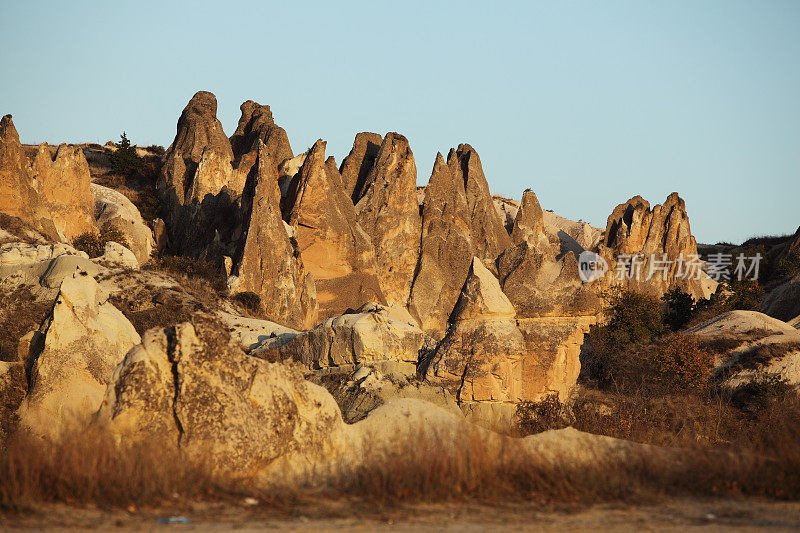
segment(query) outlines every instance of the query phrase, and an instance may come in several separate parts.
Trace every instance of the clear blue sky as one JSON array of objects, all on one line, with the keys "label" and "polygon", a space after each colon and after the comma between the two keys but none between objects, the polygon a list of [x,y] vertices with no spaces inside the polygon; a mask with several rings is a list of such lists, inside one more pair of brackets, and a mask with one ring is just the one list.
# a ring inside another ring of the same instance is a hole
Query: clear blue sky
[{"label": "clear blue sky", "polygon": [[319,137],[328,140],[328,153],[342,161],[358,131],[400,131],[411,140],[421,184],[428,181],[435,153],[467,141],[479,151],[492,191],[518,199],[528,186],[536,192],[543,207],[602,227],[613,207],[636,193],[657,204],[675,189],[685,198],[694,233],[700,242],[739,241],[755,234],[794,232],[800,222],[800,1],[565,1],[546,2],[302,2],[5,2],[0,3],[1,113],[12,113],[23,142],[107,141],[125,130],[136,145],[171,143],[179,113],[196,90],[210,90],[218,96],[219,117],[230,135],[236,127],[241,102],[249,98],[271,106],[277,121],[287,130],[295,153],[303,151]]}]

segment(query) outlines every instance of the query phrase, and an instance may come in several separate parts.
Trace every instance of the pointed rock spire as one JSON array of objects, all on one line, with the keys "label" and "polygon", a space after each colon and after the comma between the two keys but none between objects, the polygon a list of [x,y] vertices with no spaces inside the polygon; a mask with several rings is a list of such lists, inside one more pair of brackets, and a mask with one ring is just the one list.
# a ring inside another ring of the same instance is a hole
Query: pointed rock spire
[{"label": "pointed rock spire", "polygon": [[378,133],[362,132],[357,134],[354,140],[353,146],[347,157],[343,160],[340,171],[346,193],[354,199],[354,204],[356,201],[355,194],[356,189],[360,189],[367,176],[374,165],[376,157],[384,140]]},{"label": "pointed rock spire", "polygon": [[371,238],[375,247],[380,284],[388,303],[405,307],[408,302],[415,269],[418,261],[421,233],[421,220],[417,198],[415,161],[407,139],[396,133],[388,133],[382,143],[372,167],[356,192],[357,201],[355,207],[358,222]]},{"label": "pointed rock spire", "polygon": [[308,329],[315,324],[317,311],[316,292],[313,276],[306,272],[300,257],[295,257],[295,251],[285,229],[279,206],[280,194],[275,166],[266,146],[258,139],[257,146],[258,158],[252,184],[253,195],[246,203],[246,232],[235,269],[239,281],[237,292],[252,292],[259,295],[262,309],[269,320],[296,329]]},{"label": "pointed rock spire", "polygon": [[231,136],[230,141],[235,158],[239,159],[242,155],[258,148],[256,141],[260,140],[264,145],[267,153],[277,165],[294,156],[285,130],[276,124],[269,106],[259,104],[249,99],[240,106],[241,114],[236,132]]},{"label": "pointed rock spire", "polygon": [[355,309],[368,302],[386,303],[378,282],[375,251],[369,236],[357,222],[355,208],[343,188],[341,177],[332,159],[325,160],[325,142],[319,139],[309,151],[299,172],[293,179],[286,197],[286,220],[293,227],[304,264],[315,277],[321,320],[341,314],[348,309]]}]

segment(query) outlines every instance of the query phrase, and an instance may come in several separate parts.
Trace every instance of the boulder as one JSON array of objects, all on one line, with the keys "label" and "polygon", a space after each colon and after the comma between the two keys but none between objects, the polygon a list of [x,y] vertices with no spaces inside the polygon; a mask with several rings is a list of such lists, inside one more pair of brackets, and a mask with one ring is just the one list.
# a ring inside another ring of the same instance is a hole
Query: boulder
[{"label": "boulder", "polygon": [[132,269],[139,269],[139,264],[135,255],[131,250],[120,244],[112,241],[105,244],[103,255],[95,259],[98,263]]},{"label": "boulder", "polygon": [[405,306],[408,301],[413,277],[418,260],[421,234],[421,221],[416,191],[416,168],[413,155],[405,137],[396,133],[388,133],[384,139],[371,167],[363,180],[359,182],[353,196],[358,223],[370,237],[375,248],[380,285],[387,302],[393,305]]},{"label": "boulder", "polygon": [[253,191],[252,195],[247,194],[243,202],[245,213],[245,231],[231,272],[238,277],[237,292],[251,292],[259,296],[262,310],[269,320],[297,329],[308,329],[316,323],[317,313],[316,286],[313,275],[308,272],[285,230],[280,209],[280,197],[275,165],[264,144],[257,139],[258,158],[252,184],[248,189]]},{"label": "boulder", "polygon": [[271,472],[278,476],[288,476],[295,470],[309,469],[342,445],[344,423],[334,400],[325,390],[304,380],[299,372],[291,366],[270,363],[245,355],[210,316],[198,314],[188,323],[164,329],[150,330],[145,335],[142,343],[129,352],[116,369],[98,414],[98,422],[120,436],[133,439],[147,437],[161,441],[164,446],[179,446],[186,453],[199,455],[220,466],[222,470],[240,475],[244,473],[256,479]]},{"label": "boulder", "polygon": [[284,129],[275,124],[269,105],[261,105],[249,99],[240,106],[241,113],[236,132],[231,136],[230,141],[235,158],[239,158],[244,154],[259,149],[259,140],[264,146],[267,154],[276,165],[288,159],[294,158],[288,137]]},{"label": "boulder", "polygon": [[715,353],[715,371],[717,381],[725,386],[734,388],[764,375],[777,377],[792,385],[800,385],[800,331],[787,323],[755,311],[738,310],[722,314],[702,324],[688,330],[688,333],[696,335],[700,338],[704,345]]},{"label": "boulder", "polygon": [[152,231],[144,221],[135,205],[123,194],[115,190],[92,183],[90,187],[94,200],[94,215],[97,227],[102,230],[109,227],[115,229],[125,236],[127,246],[134,254],[140,265],[148,262],[152,253],[156,247]]},{"label": "boulder", "polygon": [[346,193],[353,198],[354,204],[356,201],[355,192],[363,187],[369,173],[375,164],[375,160],[383,143],[383,138],[378,133],[362,132],[357,134],[354,141],[353,146],[349,154],[345,157],[339,170],[342,177],[343,185]]},{"label": "boulder", "polygon": [[354,368],[330,369],[334,371],[311,376],[309,379],[326,387],[333,396],[341,410],[344,421],[349,424],[362,420],[379,407],[396,399],[407,398],[422,400],[449,411],[457,416],[461,413],[450,392],[443,388],[428,384],[416,378],[413,365],[408,364],[410,372],[401,368],[402,363],[385,362],[383,363],[367,363]]},{"label": "boulder", "polygon": [[379,285],[374,246],[369,236],[357,222],[355,208],[343,188],[341,178],[332,159],[325,161],[325,142],[318,140],[309,151],[301,169],[292,181],[287,197],[285,219],[294,229],[302,260],[305,266],[313,275],[316,283],[319,318],[324,319],[340,315],[348,309],[355,309],[368,302],[386,303]]},{"label": "boulder", "polygon": [[410,315],[401,308],[393,308],[375,304],[366,304],[356,311],[326,320],[314,329],[296,336],[276,336],[252,351],[253,355],[273,361],[292,360],[302,363],[307,369],[314,370],[335,366],[355,365],[367,362],[391,360],[416,364],[421,350],[429,345],[429,341]]},{"label": "boulder", "polygon": [[93,277],[106,269],[89,259],[87,254],[76,250],[70,245],[58,243],[47,245],[39,245],[16,242],[0,245],[0,277],[9,280],[14,277],[18,284],[37,285],[51,289],[58,289],[64,279],[70,277],[79,269]]},{"label": "boulder", "polygon": [[232,339],[247,353],[264,344],[269,340],[284,336],[293,337],[301,334],[300,332],[273,322],[265,320],[245,317],[222,311],[217,311],[216,316],[227,329]]},{"label": "boulder", "polygon": [[52,311],[39,330],[43,340],[39,350],[33,350],[29,390],[19,410],[20,424],[37,434],[56,437],[62,430],[75,424],[85,424],[93,413],[99,408],[115,367],[128,351],[142,340],[125,316],[106,300],[96,281],[84,272],[79,272],[63,281]]},{"label": "boulder", "polygon": [[445,162],[441,154],[437,154],[425,196],[422,214],[422,233],[419,263],[412,287],[408,307],[410,312],[420,323],[423,330],[430,335],[439,339],[443,337],[449,317],[457,301],[471,264],[474,253],[466,196],[462,183],[458,181],[452,170]]}]

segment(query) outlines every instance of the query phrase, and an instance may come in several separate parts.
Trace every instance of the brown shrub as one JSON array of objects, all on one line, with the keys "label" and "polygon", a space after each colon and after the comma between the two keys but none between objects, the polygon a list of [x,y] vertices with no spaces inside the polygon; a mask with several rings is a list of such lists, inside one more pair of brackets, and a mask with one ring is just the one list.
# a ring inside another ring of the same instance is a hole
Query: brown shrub
[{"label": "brown shrub", "polygon": [[90,258],[95,258],[103,255],[106,244],[110,242],[115,242],[125,247],[129,246],[127,239],[123,233],[113,226],[105,225],[101,230],[99,234],[92,232],[88,232],[80,235],[74,239],[72,244],[77,250],[86,252]]}]

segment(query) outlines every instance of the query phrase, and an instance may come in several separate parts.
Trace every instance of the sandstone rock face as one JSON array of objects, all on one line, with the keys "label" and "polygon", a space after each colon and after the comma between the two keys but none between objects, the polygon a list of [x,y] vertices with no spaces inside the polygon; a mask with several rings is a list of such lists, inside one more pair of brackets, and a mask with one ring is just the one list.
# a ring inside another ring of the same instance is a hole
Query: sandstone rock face
[{"label": "sandstone rock face", "polygon": [[[691,233],[684,201],[675,193],[671,193],[663,205],[657,205],[652,209],[647,201],[638,196],[616,207],[608,219],[604,239],[602,256],[612,256],[614,260],[608,276],[614,278],[612,282],[634,291],[659,297],[671,287],[678,287],[698,298],[710,297],[707,275],[701,273],[698,279],[684,279],[678,272],[678,260],[681,255],[688,262],[691,256],[697,256],[697,244]],[[619,267],[619,257],[623,254],[630,256],[641,254],[644,260],[638,276],[635,270],[627,269],[631,276],[618,280],[613,271]],[[662,260],[673,261],[668,265],[655,263]],[[663,265],[667,271],[656,270]]]},{"label": "sandstone rock face", "polygon": [[279,336],[266,342],[254,350],[253,354],[271,361],[293,360],[302,363],[307,369],[316,370],[333,366],[354,365],[369,362],[390,360],[416,364],[421,350],[426,346],[427,340],[425,335],[416,325],[413,319],[401,308],[391,308],[375,304],[366,304],[355,312],[329,319],[310,331],[296,336]]},{"label": "sandstone rock face", "polygon": [[155,243],[152,230],[146,225],[138,210],[127,197],[115,190],[92,183],[90,188],[94,198],[94,215],[98,229],[112,227],[120,232],[126,237],[128,248],[135,254],[137,261],[141,264],[148,262],[155,247]]},{"label": "sandstone rock face", "polygon": [[20,142],[18,133],[13,123],[11,115],[5,115],[0,121],[0,212],[19,218],[24,222],[36,227],[36,202],[37,194],[31,183],[29,173],[29,163]]},{"label": "sandstone rock face", "polygon": [[46,145],[42,144],[32,164],[32,177],[41,202],[49,212],[50,217],[58,232],[67,240],[71,240],[81,234],[93,231],[95,227],[94,220],[94,199],[90,189],[91,178],[88,164],[80,148],[63,144],[58,147],[55,159],[51,159],[50,152]]},{"label": "sandstone rock face", "polygon": [[579,276],[579,268],[575,255],[569,251],[558,259],[554,249],[549,245],[540,244],[535,247],[527,242],[521,243],[505,251],[498,259],[497,265],[502,289],[512,302],[519,316],[527,318],[550,316],[574,316],[593,315],[599,312],[602,306],[596,293],[590,285],[583,284]]},{"label": "sandstone rock face", "polygon": [[206,456],[226,470],[258,476],[270,470],[288,476],[294,468],[306,468],[328,454],[340,443],[344,424],[333,398],[323,389],[305,381],[297,370],[285,365],[269,363],[246,355],[232,343],[223,330],[207,317],[196,315],[192,322],[165,329],[148,331],[141,344],[129,352],[115,371],[97,420],[115,432],[128,438],[148,436],[162,440],[166,446],[179,446],[188,453]]},{"label": "sandstone rock face", "polygon": [[499,282],[476,256],[473,260],[468,277],[451,318],[451,325],[446,336],[432,355],[420,363],[420,372],[432,383],[442,385],[452,392],[461,407],[467,411],[475,409],[471,404],[482,402],[509,406],[523,400],[537,400],[547,394],[557,393],[564,401],[576,383],[580,370],[579,354],[584,334],[595,319],[578,317],[518,319],[512,304],[500,289]]},{"label": "sandstone rock face", "polygon": [[59,146],[55,159],[51,158],[47,145],[41,145],[33,162],[29,163],[20,143],[18,135],[10,115],[6,115],[0,122],[0,213],[18,218],[23,222],[54,240],[68,241],[81,234],[95,230],[93,200],[89,188],[90,176],[87,162],[80,149],[63,145]]},{"label": "sandstone rock face", "polygon": [[788,321],[800,316],[800,274],[797,275],[773,289],[770,293],[766,295],[760,305],[761,310],[766,314],[770,316],[781,320]]},{"label": "sandstone rock face", "polygon": [[405,137],[395,133],[388,133],[385,138],[366,177],[358,183],[354,196],[356,212],[358,222],[371,238],[375,249],[380,284],[384,295],[389,304],[405,306],[408,301],[415,269],[418,261],[421,232],[421,221],[416,192],[416,168],[412,152]]},{"label": "sandstone rock face", "polygon": [[21,425],[40,435],[56,436],[63,430],[65,425],[86,423],[89,417],[99,408],[115,367],[128,351],[142,340],[122,313],[105,300],[95,280],[86,273],[79,272],[63,281],[51,315],[40,328],[43,344],[33,363],[28,393],[19,410]]},{"label": "sandstone rock face", "polygon": [[523,195],[521,206],[514,220],[511,238],[513,244],[519,244],[526,241],[530,246],[535,248],[542,244],[547,247],[550,244],[544,232],[543,212],[534,191],[526,190]]},{"label": "sandstone rock face", "polygon": [[264,144],[257,140],[258,158],[252,197],[248,203],[249,219],[240,254],[233,269],[239,281],[237,291],[242,292],[248,291],[257,294],[260,298],[262,309],[269,319],[292,328],[307,329],[315,324],[317,313],[316,286],[312,275],[306,271],[299,256],[295,256],[295,250],[285,230],[280,210],[280,196],[275,165]]},{"label": "sandstone rock face", "polygon": [[483,265],[481,260],[475,256],[460,297],[451,318],[451,326],[442,342],[438,345],[428,364],[422,363],[421,368],[431,383],[443,385],[451,391],[459,403],[479,401],[514,402],[522,398],[522,377],[523,359],[526,351],[523,335],[517,327],[513,305],[501,291],[498,281]]},{"label": "sandstone rock face", "polygon": [[[800,331],[786,323],[758,312],[737,310],[722,314],[705,323],[690,329],[689,333],[696,335],[716,352],[715,369],[717,381],[725,386],[734,388],[746,383],[762,375],[770,375],[786,380],[790,385],[800,386]],[[719,350],[716,346],[723,346]]]},{"label": "sandstone rock face", "polygon": [[258,148],[258,140],[263,144],[268,155],[277,166],[285,160],[294,158],[286,131],[275,123],[269,106],[259,104],[249,99],[240,106],[241,116],[235,133],[231,136],[230,141],[234,155],[238,159],[244,154],[252,151]]},{"label": "sandstone rock face", "polygon": [[375,160],[383,143],[383,139],[378,133],[365,132],[357,134],[354,141],[353,146],[348,156],[344,158],[340,170],[345,191],[356,203],[355,191],[362,188],[362,184],[366,181],[368,174],[375,164]]},{"label": "sandstone rock face", "polygon": [[429,184],[426,188],[422,219],[422,229],[421,250],[418,269],[413,283],[408,307],[412,315],[418,319],[424,331],[437,338],[442,338],[449,317],[457,301],[471,264],[474,252],[467,200],[462,183],[457,180],[451,168],[445,162],[441,154],[437,154]]},{"label": "sandstone rock face", "polygon": [[103,255],[96,259],[98,263],[114,266],[132,269],[139,269],[139,264],[134,253],[123,245],[112,241],[105,244]]},{"label": "sandstone rock face", "polygon": [[234,158],[230,143],[220,122],[216,117],[217,105],[216,97],[210,92],[198,91],[187,105],[178,121],[176,137],[164,157],[164,165],[158,187],[167,194],[171,193],[179,204],[185,203],[187,192],[192,184],[195,173],[206,149],[216,152],[224,161],[232,162]]},{"label": "sandstone rock face", "polygon": [[309,151],[301,169],[293,180],[288,192],[286,220],[294,228],[302,259],[306,267],[315,277],[320,320],[341,314],[348,309],[355,309],[368,302],[386,303],[378,282],[375,250],[369,236],[357,222],[355,208],[343,188],[341,178],[332,160],[325,162],[325,143],[319,139]]},{"label": "sandstone rock face", "polygon": [[507,231],[495,208],[493,200],[477,153],[469,144],[462,144],[456,149],[452,149],[448,155],[448,165],[458,181],[462,183],[467,202],[471,233],[476,255],[487,264],[493,264],[496,258],[511,245],[511,240]]}]

